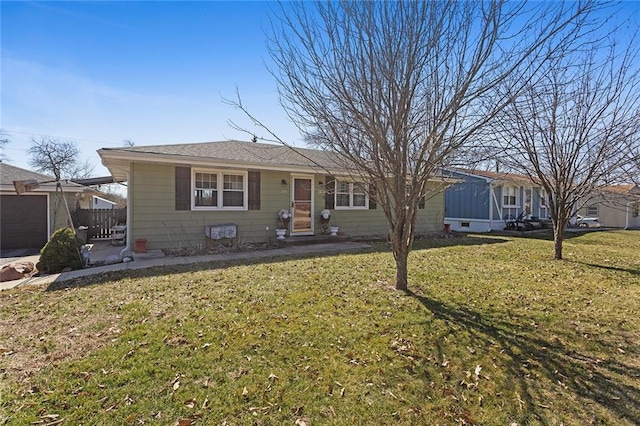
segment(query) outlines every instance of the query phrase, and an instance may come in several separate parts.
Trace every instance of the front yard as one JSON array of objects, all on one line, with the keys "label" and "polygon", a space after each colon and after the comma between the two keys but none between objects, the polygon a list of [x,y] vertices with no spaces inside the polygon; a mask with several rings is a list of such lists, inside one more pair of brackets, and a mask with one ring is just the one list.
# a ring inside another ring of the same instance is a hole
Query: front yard
[{"label": "front yard", "polygon": [[565,261],[552,261],[553,243],[545,239],[500,237],[485,235],[418,242],[410,258],[409,294],[393,290],[393,256],[380,244],[372,253],[267,261],[252,264],[200,265],[125,272],[71,282],[64,288],[28,288],[0,292],[0,421],[9,424],[288,424],[464,424],[529,425],[639,424],[640,416],[640,232],[618,231],[578,234],[565,242]]}]

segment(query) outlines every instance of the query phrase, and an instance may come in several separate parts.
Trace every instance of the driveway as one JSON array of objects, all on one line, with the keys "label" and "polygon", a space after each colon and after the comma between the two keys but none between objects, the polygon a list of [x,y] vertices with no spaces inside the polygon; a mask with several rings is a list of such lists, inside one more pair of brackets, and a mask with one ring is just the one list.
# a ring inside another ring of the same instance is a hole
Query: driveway
[{"label": "driveway", "polygon": [[36,248],[25,248],[21,249],[16,249],[6,250],[0,251],[0,266],[22,259],[28,257],[39,256],[40,249]]}]

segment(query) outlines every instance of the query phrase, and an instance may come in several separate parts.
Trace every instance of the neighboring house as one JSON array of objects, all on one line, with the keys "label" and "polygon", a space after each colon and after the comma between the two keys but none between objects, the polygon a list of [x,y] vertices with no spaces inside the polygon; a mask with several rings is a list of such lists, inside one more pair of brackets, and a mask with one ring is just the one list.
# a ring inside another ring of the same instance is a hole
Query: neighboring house
[{"label": "neighboring house", "polygon": [[640,218],[639,214],[640,202],[640,188],[636,185],[628,184],[630,185],[612,185],[601,188],[598,192],[583,203],[583,204],[576,214],[587,217],[597,217],[602,226],[609,227],[631,229],[636,229],[640,228]]},{"label": "neighboring house", "polygon": [[[5,250],[23,248],[42,248],[48,240],[50,235],[58,229],[67,226],[67,211],[61,193],[56,193],[56,184],[54,178],[49,176],[16,167],[0,161],[0,249]],[[61,187],[70,210],[74,210],[78,204],[85,204],[85,208],[89,207],[84,194],[89,188],[71,182],[61,181]],[[17,196],[13,181],[38,181],[38,188]]]},{"label": "neighboring house", "polygon": [[94,194],[91,198],[91,209],[114,209],[116,205],[116,203],[114,202],[98,196]]},{"label": "neighboring house", "polygon": [[[278,222],[278,212],[283,209],[292,212],[287,235],[293,237],[323,234],[320,218],[324,208],[331,211],[330,225],[340,227],[340,232],[354,238],[385,237],[388,233],[388,226],[382,210],[362,190],[364,183],[348,178],[348,174],[335,155],[322,151],[251,142],[225,141],[205,143],[107,148],[98,151],[104,165],[109,169],[115,180],[128,182],[127,240],[130,244],[137,239],[146,239],[149,249],[173,249],[203,246],[208,241],[205,235],[207,226],[233,224],[237,226],[238,242],[265,242],[274,238]],[[427,189],[433,189],[419,211],[416,232],[440,231],[443,225],[444,196],[439,182],[432,182]]]},{"label": "neighboring house", "polygon": [[445,224],[449,225],[452,230],[463,232],[489,232],[493,230],[501,230],[505,228],[506,221],[516,219],[522,214],[532,218],[549,219],[549,214],[545,192],[534,185],[529,178],[523,175],[477,170],[448,169],[445,175],[459,181],[445,189]]}]

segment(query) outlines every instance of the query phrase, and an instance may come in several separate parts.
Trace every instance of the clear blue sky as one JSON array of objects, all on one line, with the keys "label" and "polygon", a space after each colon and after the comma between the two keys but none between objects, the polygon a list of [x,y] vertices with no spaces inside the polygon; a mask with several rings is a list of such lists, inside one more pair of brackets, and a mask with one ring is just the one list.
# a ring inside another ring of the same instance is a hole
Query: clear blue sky
[{"label": "clear blue sky", "polygon": [[[27,152],[33,137],[47,136],[75,140],[81,150],[81,160],[89,159],[96,164],[94,176],[107,175],[108,171],[101,165],[96,150],[103,147],[119,147],[128,139],[139,145],[210,141],[234,138],[248,140],[249,136],[232,129],[226,122],[231,119],[266,137],[265,132],[255,128],[243,114],[222,102],[221,97],[234,97],[237,85],[247,108],[289,142],[298,146],[303,145],[298,132],[279,106],[275,81],[265,68],[266,53],[264,29],[269,26],[268,11],[277,4],[266,2],[169,1],[165,2],[2,2],[0,6],[1,22],[1,95],[0,126],[10,133],[11,142],[4,150],[6,162],[29,169]],[[640,1],[624,2],[613,20],[625,24],[630,31],[637,30],[640,17]]]},{"label": "clear blue sky", "polygon": [[279,106],[275,81],[266,68],[265,28],[269,25],[268,12],[275,4],[264,2],[174,2],[0,2],[2,58],[1,126],[9,133],[11,141],[4,149],[5,161],[19,167],[29,168],[27,152],[33,137],[47,136],[75,140],[81,150],[81,160],[89,159],[96,164],[94,175],[108,175],[95,150],[104,147],[120,147],[127,138],[140,145],[211,141],[233,138],[249,140],[250,136],[232,129],[226,122],[231,119],[265,136],[265,132],[255,128],[243,114],[222,102],[222,96],[234,98],[237,85],[246,107],[290,142],[302,146],[300,136]]}]

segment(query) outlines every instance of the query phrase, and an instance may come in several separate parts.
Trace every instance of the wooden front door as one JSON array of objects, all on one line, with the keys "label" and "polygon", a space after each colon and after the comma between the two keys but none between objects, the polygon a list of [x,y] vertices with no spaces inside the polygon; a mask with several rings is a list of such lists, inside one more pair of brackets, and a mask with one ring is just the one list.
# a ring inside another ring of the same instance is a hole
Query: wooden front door
[{"label": "wooden front door", "polygon": [[298,177],[292,176],[292,226],[291,231],[292,235],[314,235],[313,210],[313,177]]}]

